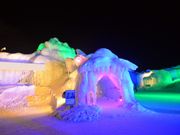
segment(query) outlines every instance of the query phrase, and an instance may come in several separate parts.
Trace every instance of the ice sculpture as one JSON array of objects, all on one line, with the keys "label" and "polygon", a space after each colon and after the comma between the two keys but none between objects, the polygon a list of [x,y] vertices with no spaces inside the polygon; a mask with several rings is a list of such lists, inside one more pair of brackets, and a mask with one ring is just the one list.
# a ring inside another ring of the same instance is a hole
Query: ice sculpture
[{"label": "ice sculpture", "polygon": [[[112,94],[115,90],[115,94],[111,98],[115,99],[118,102],[122,102],[127,104],[130,103],[134,104],[135,102],[132,79],[131,81],[129,71],[132,70],[136,70],[137,66],[134,64],[126,60],[122,59],[120,59],[108,49],[103,48],[98,50],[89,58],[89,59],[80,66],[78,70],[79,72],[79,82],[77,87],[77,91],[78,103],[80,105],[88,104],[86,105],[95,105],[99,104],[97,102],[98,96],[102,96],[103,95],[98,95],[98,93],[107,93],[108,90]],[[108,87],[106,88],[102,88],[98,89],[97,86],[98,82],[99,82],[104,79],[109,80],[107,81],[103,81],[106,83],[102,84]],[[107,84],[110,80],[111,84],[113,84],[113,88],[109,89]]]},{"label": "ice sculpture", "polygon": [[58,59],[65,60],[67,58],[74,58],[76,56],[75,51],[74,49],[69,47],[69,45],[65,42],[66,43],[61,42],[56,38],[51,38],[50,40],[45,42],[46,43],[42,43],[38,46],[37,51],[41,53],[41,54],[47,56],[45,55],[50,55],[50,56]]},{"label": "ice sculpture", "polygon": [[169,68],[157,70],[148,70],[148,72],[141,73],[138,77],[140,81],[138,88],[139,90],[144,89],[151,90],[155,89],[154,90],[162,89],[170,85],[174,85],[172,84],[180,82],[180,66],[176,66],[176,67]]},{"label": "ice sculpture", "polygon": [[[0,52],[0,87],[1,85],[0,91],[0,95],[7,91],[9,87],[13,87],[17,89],[16,86],[20,89],[20,87],[25,88],[24,86],[26,85],[26,87],[35,86],[30,90],[35,94],[31,95],[27,94],[26,98],[26,102],[28,106],[50,105],[56,107],[57,102],[61,101],[60,96],[62,94],[61,90],[67,89],[63,87],[65,83],[68,79],[68,74],[66,66],[65,59],[70,58],[74,58],[76,55],[74,49],[69,47],[67,43],[61,43],[57,38],[53,38],[46,42],[46,48],[41,48],[31,54],[13,53],[13,54],[5,52]],[[0,96],[0,100],[4,100],[4,96]],[[15,101],[12,101],[12,105],[13,103]]]},{"label": "ice sculpture", "polygon": [[68,109],[63,106],[59,109],[57,111],[56,117],[64,120],[68,120],[76,122],[81,121],[90,121],[98,119],[100,117],[102,108],[107,108],[107,106],[112,106],[109,108],[115,109],[119,109],[121,108],[130,110],[134,108],[138,110],[143,108],[136,101],[134,96],[133,83],[130,76],[129,71],[136,70],[137,66],[129,61],[119,58],[109,50],[105,48],[98,49],[94,54],[89,55],[85,55],[82,51],[78,50],[78,55],[74,58],[74,62],[77,67],[77,70],[73,71],[71,74],[76,72],[73,77],[77,79],[73,81],[76,82],[75,88],[76,92],[76,105],[72,108]]},{"label": "ice sculpture", "polygon": [[[0,71],[1,78],[0,79],[0,85],[12,85],[16,87],[18,85],[27,85],[25,88],[31,85],[31,88],[23,98],[23,103],[25,99],[28,106],[42,106],[47,105],[51,106],[54,110],[61,105],[62,97],[64,91],[69,90],[76,90],[76,103],[72,109],[65,110],[61,116],[63,119],[84,120],[88,119],[90,120],[99,118],[100,112],[100,108],[102,104],[102,100],[109,104],[111,100],[122,107],[131,107],[137,104],[134,96],[133,85],[129,72],[137,69],[137,66],[129,61],[119,58],[109,50],[105,48],[101,48],[94,53],[87,55],[82,51],[80,49],[76,49],[76,54],[74,49],[69,47],[68,43],[62,43],[56,38],[51,38],[50,40],[40,44],[37,50],[33,53],[28,55],[19,53],[11,54],[4,52],[0,52],[0,64],[7,63],[14,65],[8,68],[1,66]],[[21,64],[21,68],[14,68],[15,66],[18,67],[18,64]],[[0,95],[0,101],[5,97]],[[81,113],[83,113],[83,117],[79,118]],[[4,89],[2,93],[8,90]],[[25,91],[22,91],[26,93],[26,90],[22,89]],[[8,104],[11,102],[9,100]],[[20,88],[21,86],[17,87]]]}]

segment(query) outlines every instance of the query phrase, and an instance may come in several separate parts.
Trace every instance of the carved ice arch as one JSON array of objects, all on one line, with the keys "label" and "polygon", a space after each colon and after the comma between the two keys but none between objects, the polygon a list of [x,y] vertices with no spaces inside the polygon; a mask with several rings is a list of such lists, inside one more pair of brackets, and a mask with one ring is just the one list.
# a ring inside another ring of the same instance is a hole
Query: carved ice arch
[{"label": "carved ice arch", "polygon": [[[99,50],[93,54],[91,58],[82,65],[79,69],[79,80],[76,90],[77,88],[77,96],[78,104],[81,105],[96,105],[97,97],[96,93],[97,91],[97,85],[100,79],[101,80],[104,76],[108,76],[109,78],[117,88],[121,94],[122,98],[121,102],[125,103],[123,104],[130,103],[134,103],[136,102],[134,96],[133,83],[130,76],[129,72],[130,70],[134,70],[138,67],[136,65],[126,60],[122,59],[120,59],[115,55],[107,49],[104,49],[104,48]],[[98,55],[95,54],[97,53]]]}]

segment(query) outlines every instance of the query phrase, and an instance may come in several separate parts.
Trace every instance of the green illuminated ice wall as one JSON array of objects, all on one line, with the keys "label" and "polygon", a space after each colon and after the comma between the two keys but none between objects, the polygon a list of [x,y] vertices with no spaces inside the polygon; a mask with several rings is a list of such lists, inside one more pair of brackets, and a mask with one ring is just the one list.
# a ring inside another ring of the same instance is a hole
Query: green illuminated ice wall
[{"label": "green illuminated ice wall", "polygon": [[174,67],[165,69],[157,70],[151,70],[150,72],[144,73],[140,75],[141,81],[139,85],[141,90],[142,89],[155,90],[164,88],[175,83],[180,83],[180,66],[178,66]]}]

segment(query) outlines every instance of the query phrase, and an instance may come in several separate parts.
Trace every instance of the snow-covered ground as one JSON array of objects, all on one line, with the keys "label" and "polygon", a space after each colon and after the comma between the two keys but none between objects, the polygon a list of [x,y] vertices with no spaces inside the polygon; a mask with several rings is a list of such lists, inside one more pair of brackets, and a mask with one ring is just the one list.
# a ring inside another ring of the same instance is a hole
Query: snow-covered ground
[{"label": "snow-covered ground", "polygon": [[117,115],[110,114],[103,115],[99,120],[91,122],[81,122],[77,123],[62,121],[52,116],[47,115],[31,116],[19,116],[22,114],[10,114],[6,112],[1,111],[0,126],[0,134],[3,135],[127,135],[131,134],[136,135],[176,135],[180,134],[180,115],[178,114],[157,113],[149,112],[132,112],[120,113]]},{"label": "snow-covered ground", "polygon": [[[155,110],[164,106],[162,112],[154,112],[150,110],[136,111],[130,111],[118,108],[119,104],[114,103],[116,102],[108,101],[104,107],[104,102],[98,102],[101,107],[103,112],[98,120],[90,122],[80,122],[76,123],[67,121],[63,121],[51,115],[45,114],[40,114],[40,112],[46,112],[43,110],[50,110],[51,108],[42,107],[37,109],[35,108],[25,108],[25,110],[15,110],[15,112],[9,112],[2,110],[2,108],[8,108],[12,108],[11,111],[19,105],[25,106],[26,101],[22,99],[28,95],[32,95],[34,92],[34,86],[19,86],[15,87],[2,88],[0,92],[0,103],[1,107],[0,112],[0,135],[132,135],[180,135],[180,115],[179,110],[180,106],[179,97],[177,93],[172,96],[172,94],[166,94],[162,101],[162,93],[161,96],[161,100],[155,100],[154,97],[150,101],[151,98],[144,100],[140,100],[142,104],[154,109]],[[153,93],[156,95],[158,93]]]}]

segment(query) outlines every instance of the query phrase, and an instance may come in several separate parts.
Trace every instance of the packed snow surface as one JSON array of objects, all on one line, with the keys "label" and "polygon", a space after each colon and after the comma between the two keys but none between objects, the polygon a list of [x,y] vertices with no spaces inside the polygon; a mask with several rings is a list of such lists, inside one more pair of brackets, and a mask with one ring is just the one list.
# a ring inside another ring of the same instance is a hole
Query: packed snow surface
[{"label": "packed snow surface", "polygon": [[1,118],[4,114],[4,117],[0,119],[0,131],[1,135],[112,135],[131,135],[129,134],[138,135],[176,135],[180,134],[179,126],[180,124],[180,115],[172,114],[161,113],[133,112],[123,112],[118,115],[110,115],[102,116],[99,120],[91,122],[81,122],[77,123],[65,121],[60,120],[55,117],[49,116],[32,116],[20,117],[8,115],[12,117],[7,117],[7,113],[3,114],[1,111]]}]

